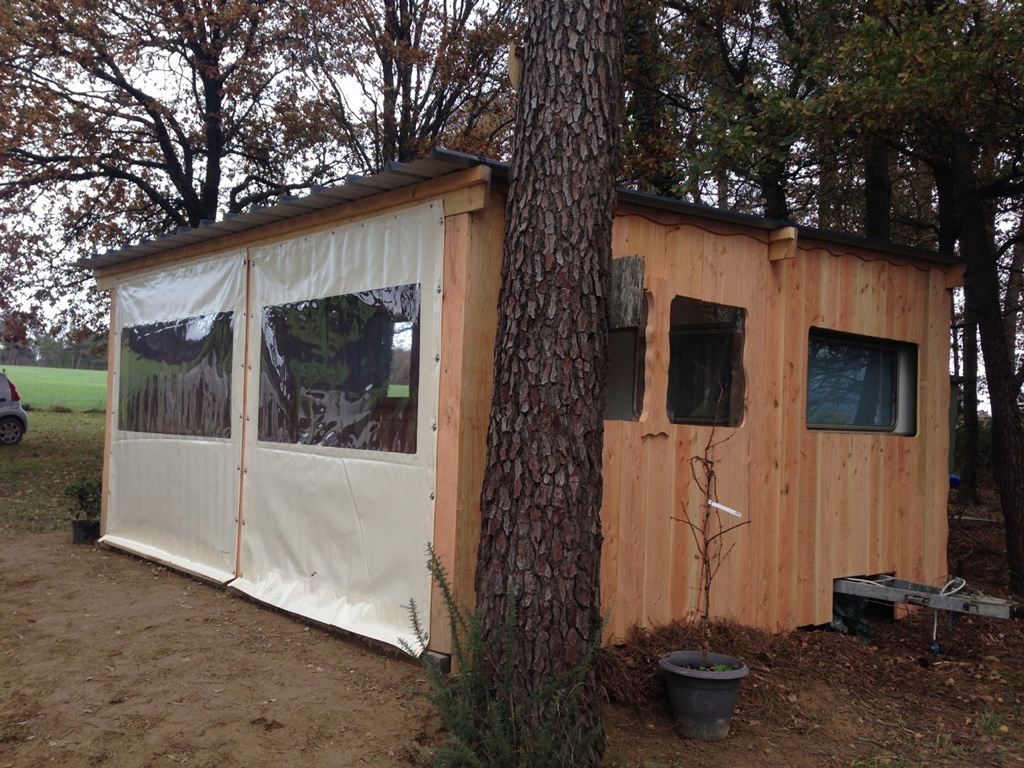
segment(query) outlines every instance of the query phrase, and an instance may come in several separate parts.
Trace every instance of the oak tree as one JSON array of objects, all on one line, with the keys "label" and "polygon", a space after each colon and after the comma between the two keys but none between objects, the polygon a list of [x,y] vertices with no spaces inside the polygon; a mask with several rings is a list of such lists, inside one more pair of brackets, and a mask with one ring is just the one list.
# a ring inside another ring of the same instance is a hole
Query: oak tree
[{"label": "oak tree", "polygon": [[515,98],[504,70],[509,41],[517,35],[521,24],[521,3],[516,0],[391,0],[380,3],[363,0],[303,0],[293,6],[304,44],[295,51],[308,88],[316,95],[316,118],[347,167],[361,173],[379,172],[390,161],[407,162],[426,155],[435,145],[501,160],[509,156]]},{"label": "oak tree", "polygon": [[390,160],[404,161],[440,142],[471,151],[500,150],[508,133],[508,93],[499,64],[518,6],[511,0],[386,0],[382,4],[365,0],[109,0],[10,0],[0,12],[0,186],[0,215],[7,244],[0,254],[0,283],[4,293],[51,304],[84,289],[84,276],[66,267],[73,259],[261,205],[318,184],[331,184],[354,172],[377,172]]}]

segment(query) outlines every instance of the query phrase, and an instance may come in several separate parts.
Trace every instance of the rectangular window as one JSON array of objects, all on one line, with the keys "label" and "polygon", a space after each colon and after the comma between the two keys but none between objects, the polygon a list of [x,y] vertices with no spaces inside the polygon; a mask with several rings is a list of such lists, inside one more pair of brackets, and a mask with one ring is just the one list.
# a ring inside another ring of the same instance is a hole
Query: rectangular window
[{"label": "rectangular window", "polygon": [[126,327],[121,331],[118,408],[118,425],[120,430],[210,438],[229,438],[231,434],[231,377],[233,330],[233,313],[221,312],[166,322]]},{"label": "rectangular window", "polygon": [[258,437],[261,441],[408,453],[416,453],[416,440],[419,350],[420,284],[408,284],[263,308]]},{"label": "rectangular window", "polygon": [[667,413],[673,423],[737,426],[742,421],[745,384],[742,363],[744,312],[741,308],[711,303],[685,297],[675,297],[670,307],[670,353]]},{"label": "rectangular window", "polygon": [[604,418],[608,420],[637,421],[642,411],[644,392],[644,368],[645,340],[643,328],[612,329],[609,334],[608,353],[607,397]]},{"label": "rectangular window", "polygon": [[908,435],[916,433],[917,351],[915,345],[879,339],[841,334],[812,328],[809,335],[806,422],[809,429],[877,431]]}]

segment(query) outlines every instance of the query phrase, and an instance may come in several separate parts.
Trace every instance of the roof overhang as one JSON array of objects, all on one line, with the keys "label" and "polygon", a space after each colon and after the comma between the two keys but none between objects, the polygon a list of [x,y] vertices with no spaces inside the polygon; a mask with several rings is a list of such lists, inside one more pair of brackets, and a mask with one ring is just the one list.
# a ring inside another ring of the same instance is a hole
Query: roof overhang
[{"label": "roof overhang", "polygon": [[[286,197],[276,204],[239,214],[228,214],[220,221],[205,221],[197,228],[181,227],[176,231],[79,260],[73,265],[92,271],[121,267],[143,258],[232,235],[417,184],[481,165],[489,166],[495,178],[508,179],[510,165],[481,157],[435,148],[428,157],[408,163],[389,163],[383,172],[370,176],[350,176],[341,184],[329,187],[316,187],[308,196]],[[795,228],[799,236],[840,245],[944,264],[958,264],[959,259],[927,250],[807,227],[798,226],[788,222],[729,211],[620,188],[617,193],[619,203],[685,215],[767,231]]]}]

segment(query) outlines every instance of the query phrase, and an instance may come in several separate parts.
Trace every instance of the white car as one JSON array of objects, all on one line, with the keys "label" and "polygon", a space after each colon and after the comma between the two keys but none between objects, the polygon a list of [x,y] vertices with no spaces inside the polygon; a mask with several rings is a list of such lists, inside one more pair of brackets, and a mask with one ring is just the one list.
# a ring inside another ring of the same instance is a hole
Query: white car
[{"label": "white car", "polygon": [[28,423],[27,414],[20,401],[20,395],[14,384],[8,378],[5,372],[0,371],[0,445],[17,445],[21,440],[23,435],[27,430]]}]

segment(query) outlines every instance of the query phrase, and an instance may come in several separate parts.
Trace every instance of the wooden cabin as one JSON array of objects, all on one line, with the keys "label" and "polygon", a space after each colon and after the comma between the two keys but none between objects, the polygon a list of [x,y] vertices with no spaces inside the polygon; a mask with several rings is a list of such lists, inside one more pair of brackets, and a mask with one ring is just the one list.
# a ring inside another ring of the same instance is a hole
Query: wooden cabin
[{"label": "wooden cabin", "polygon": [[[459,598],[472,603],[507,183],[505,166],[438,150],[429,158],[263,209],[83,260],[112,299],[103,542],[218,582],[284,610],[393,644],[410,642],[409,599],[429,618],[431,649],[449,651],[443,609],[424,570],[428,542],[447,565]],[[697,600],[693,535],[682,519],[704,503],[689,466],[713,437],[718,501],[749,523],[731,533],[712,597],[715,614],[774,631],[831,621],[833,579],[886,573],[930,583],[946,576],[950,290],[962,277],[958,265],[934,254],[623,191],[614,228],[611,358],[604,458],[602,591],[610,642],[624,637],[632,625],[655,626],[690,615]]]}]

